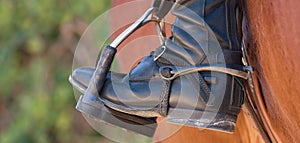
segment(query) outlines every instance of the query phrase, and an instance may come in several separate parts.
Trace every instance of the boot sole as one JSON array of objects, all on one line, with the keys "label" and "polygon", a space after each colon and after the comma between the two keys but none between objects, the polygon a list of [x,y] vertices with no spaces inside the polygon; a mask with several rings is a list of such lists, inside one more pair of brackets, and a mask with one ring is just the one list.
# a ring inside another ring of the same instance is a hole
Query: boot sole
[{"label": "boot sole", "polygon": [[[119,127],[125,130],[151,137],[153,136],[157,126],[156,119],[157,118],[146,118],[128,114],[119,112],[112,109],[106,106],[101,102],[95,102],[87,103],[83,101],[83,94],[79,99],[76,106],[76,109],[90,118],[94,119],[95,121],[99,123],[103,123],[109,125],[113,127]],[[83,88],[85,86],[75,80],[71,77],[69,79],[72,84],[75,85],[79,85],[80,89],[76,89],[80,91],[84,91]]]},{"label": "boot sole", "polygon": [[97,121],[101,123],[105,123],[114,127],[120,127],[126,130],[130,131],[147,136],[152,137],[155,131],[157,126],[156,122],[156,118],[145,118],[133,115],[131,115],[115,111],[107,107],[103,104],[101,104],[97,103],[96,107],[93,105],[86,103],[82,101],[83,97],[84,96],[81,96],[77,103],[76,109],[88,116],[91,117]]},{"label": "boot sole", "polygon": [[[228,133],[233,133],[235,129],[237,117],[236,115],[217,113],[206,111],[194,110],[175,108],[169,108],[167,119],[168,122],[171,123],[200,128],[218,131]],[[107,106],[119,112],[146,117],[157,117],[161,116],[156,111],[160,110],[157,108],[141,108],[139,107],[134,109],[133,107],[129,107],[122,105],[117,104],[110,101],[109,100],[101,99]]]},{"label": "boot sole", "polygon": [[201,111],[197,110],[193,111],[186,109],[169,108],[169,113],[167,117],[167,121],[171,123],[184,125],[188,126],[195,127],[212,130],[228,133],[233,133],[235,129],[237,117],[238,116],[226,114],[216,113],[205,111]]}]

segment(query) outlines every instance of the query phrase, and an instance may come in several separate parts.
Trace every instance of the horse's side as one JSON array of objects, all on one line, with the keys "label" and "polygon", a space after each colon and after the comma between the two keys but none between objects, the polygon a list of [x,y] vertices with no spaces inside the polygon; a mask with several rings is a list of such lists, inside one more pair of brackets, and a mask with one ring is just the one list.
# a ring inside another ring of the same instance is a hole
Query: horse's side
[{"label": "horse's side", "polygon": [[258,0],[252,0],[250,1],[245,1],[248,20],[249,30],[250,34],[246,36],[249,38],[248,56],[252,65],[254,66],[256,79],[255,80],[256,92],[261,95],[261,105],[264,109],[262,115],[265,116],[270,132],[272,132],[273,136],[272,138],[281,142],[300,142],[300,103],[300,95],[299,97],[300,89],[300,80],[298,71],[300,70],[300,55],[299,51],[300,37],[299,12],[300,14],[300,1],[284,0],[266,0],[262,1]]},{"label": "horse's side", "polygon": [[[186,142],[187,140],[197,142],[216,142],[220,143],[235,142],[266,142],[270,141],[289,142],[300,142],[300,96],[297,95],[300,93],[300,80],[297,71],[300,71],[300,54],[298,48],[300,41],[300,24],[299,26],[300,19],[298,16],[300,13],[300,1],[284,0],[253,0],[249,1],[245,1],[245,9],[247,16],[245,20],[244,30],[246,39],[246,49],[249,62],[255,69],[253,76],[255,97],[248,88],[249,97],[244,106],[238,118],[236,130],[234,134],[230,134],[187,127],[183,127],[173,135],[161,141],[168,129],[175,125],[160,123],[154,137],[154,141],[169,142]],[[159,41],[148,35],[155,35],[154,25],[150,25],[139,32],[131,36],[123,46],[124,50],[122,50],[117,59],[122,62],[121,70],[127,72],[136,60],[155,48],[159,45]],[[124,12],[128,15],[139,17],[150,5],[151,1],[147,0],[141,0],[138,8],[133,11],[123,8]],[[111,13],[111,31],[119,29],[122,24],[128,17],[122,16],[121,13]],[[116,0],[112,1],[113,6],[120,6],[126,1]],[[125,48],[131,49],[125,54],[121,52],[126,52]],[[148,36],[148,38],[136,39],[143,36]],[[253,114],[257,112],[257,117]],[[122,11],[122,7],[118,10]]]}]

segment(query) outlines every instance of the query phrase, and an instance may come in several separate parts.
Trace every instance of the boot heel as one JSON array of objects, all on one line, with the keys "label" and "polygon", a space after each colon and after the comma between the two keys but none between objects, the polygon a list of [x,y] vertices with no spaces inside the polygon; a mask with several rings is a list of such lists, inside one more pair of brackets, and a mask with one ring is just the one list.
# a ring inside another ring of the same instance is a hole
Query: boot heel
[{"label": "boot heel", "polygon": [[196,110],[195,111],[186,109],[175,109],[170,108],[169,111],[167,118],[167,121],[171,123],[180,124],[182,125],[196,127],[206,129],[215,130],[228,133],[233,133],[235,129],[237,116],[233,115],[216,113],[206,111],[202,111]]},{"label": "boot heel", "polygon": [[126,130],[130,131],[150,137],[152,137],[155,131],[157,126],[156,122],[156,118],[146,118],[133,115],[131,115],[123,113],[113,110],[108,107],[107,107],[101,102],[97,103],[95,102],[87,103],[83,101],[83,94],[79,99],[76,106],[76,109],[95,121],[95,122],[100,123],[104,123],[111,126],[116,127],[120,127]]}]

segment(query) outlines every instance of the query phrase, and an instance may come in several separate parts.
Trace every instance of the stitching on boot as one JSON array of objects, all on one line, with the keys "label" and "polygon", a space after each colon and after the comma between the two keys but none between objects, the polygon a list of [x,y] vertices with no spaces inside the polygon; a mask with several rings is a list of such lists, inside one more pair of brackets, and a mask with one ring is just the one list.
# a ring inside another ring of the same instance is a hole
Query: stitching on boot
[{"label": "stitching on boot", "polygon": [[167,116],[169,104],[169,99],[170,95],[169,92],[170,94],[171,81],[165,80],[163,80],[162,86],[162,90],[160,98],[160,102],[158,111],[160,115],[165,116],[163,117]]}]

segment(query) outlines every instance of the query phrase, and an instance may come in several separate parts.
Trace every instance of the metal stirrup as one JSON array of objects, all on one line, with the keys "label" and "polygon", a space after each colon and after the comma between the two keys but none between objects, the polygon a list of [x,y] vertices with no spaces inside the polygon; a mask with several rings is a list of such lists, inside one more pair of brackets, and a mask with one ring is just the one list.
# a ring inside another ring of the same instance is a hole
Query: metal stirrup
[{"label": "metal stirrup", "polygon": [[161,42],[164,42],[165,38],[164,21],[163,19],[168,12],[169,12],[173,5],[173,4],[174,3],[169,0],[155,0],[153,6],[146,11],[143,16],[142,16],[135,22],[117,37],[110,45],[111,47],[116,48],[130,35],[138,29],[146,24],[151,21],[156,22],[157,26],[158,34],[161,40]]},{"label": "metal stirrup", "polygon": [[[90,82],[90,83],[87,89],[84,97],[89,97],[83,99],[89,100],[89,98],[93,99],[97,99],[95,97],[91,97],[91,95],[95,95],[99,92],[101,91],[112,63],[117,51],[118,46],[125,40],[134,32],[146,24],[151,21],[153,21],[157,23],[159,32],[159,36],[162,36],[161,41],[164,42],[164,24],[160,24],[162,18],[167,14],[164,9],[165,1],[160,1],[164,3],[162,3],[156,2],[154,6],[154,7],[149,8],[139,19],[130,26],[123,32],[109,45],[105,47],[102,51],[99,59],[97,63],[95,71],[93,74],[92,78],[96,82]],[[155,6],[159,4],[159,7]],[[171,8],[171,6],[168,10],[168,12]],[[96,89],[98,90],[93,90]]]},{"label": "metal stirrup", "polygon": [[110,45],[111,47],[116,48],[130,35],[138,29],[145,25],[146,24],[151,21],[158,22],[160,21],[152,15],[155,15],[153,14],[154,12],[154,8],[149,8],[139,19],[130,26],[115,39]]}]

